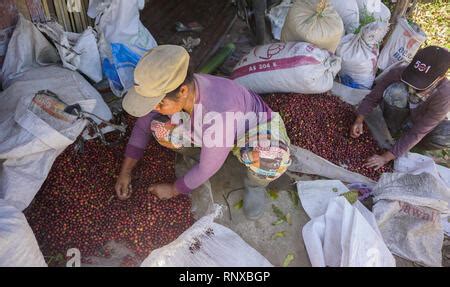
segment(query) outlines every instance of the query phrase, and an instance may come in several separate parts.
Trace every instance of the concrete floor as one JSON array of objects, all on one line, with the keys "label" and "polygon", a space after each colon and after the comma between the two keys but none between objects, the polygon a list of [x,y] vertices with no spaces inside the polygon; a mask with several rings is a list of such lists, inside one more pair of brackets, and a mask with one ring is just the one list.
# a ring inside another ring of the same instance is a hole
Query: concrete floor
[{"label": "concrete floor", "polygon": [[[286,174],[271,184],[268,188],[278,192],[278,198],[274,200],[267,196],[265,211],[262,217],[255,221],[246,220],[242,209],[235,208],[235,204],[243,199],[243,188],[246,169],[234,156],[230,155],[221,170],[212,178],[208,184],[193,192],[192,204],[197,218],[205,214],[212,203],[220,204],[223,209],[222,216],[214,221],[229,228],[235,232],[245,241],[263,255],[275,266],[282,266],[287,254],[294,254],[294,259],[288,266],[293,267],[310,267],[311,265],[303,240],[301,232],[304,226],[310,219],[303,208],[300,201],[297,207],[291,199],[289,192],[296,191],[295,182],[299,180],[312,180],[318,177],[305,175]],[[277,218],[272,210],[272,204],[276,205],[286,214],[291,214],[292,224],[273,225]],[[450,266],[450,239],[446,236],[443,249],[443,266]],[[397,267],[420,267],[416,263],[395,256]],[[274,233],[285,231],[285,237],[273,239]],[[370,209],[370,201],[364,204]],[[189,166],[185,165],[182,169],[186,170]],[[230,193],[227,201],[224,199]]]}]

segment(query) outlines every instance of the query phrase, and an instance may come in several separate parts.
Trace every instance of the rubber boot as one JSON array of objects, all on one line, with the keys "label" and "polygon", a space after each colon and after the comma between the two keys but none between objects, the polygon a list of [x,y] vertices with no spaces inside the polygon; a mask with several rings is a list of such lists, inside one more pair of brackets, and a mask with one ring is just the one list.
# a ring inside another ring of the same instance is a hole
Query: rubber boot
[{"label": "rubber boot", "polygon": [[260,218],[263,214],[265,209],[266,199],[266,188],[269,183],[269,181],[262,179],[260,179],[253,175],[248,174],[246,179],[244,181],[245,190],[244,191],[244,202],[243,207],[245,216],[250,220],[256,220]]}]

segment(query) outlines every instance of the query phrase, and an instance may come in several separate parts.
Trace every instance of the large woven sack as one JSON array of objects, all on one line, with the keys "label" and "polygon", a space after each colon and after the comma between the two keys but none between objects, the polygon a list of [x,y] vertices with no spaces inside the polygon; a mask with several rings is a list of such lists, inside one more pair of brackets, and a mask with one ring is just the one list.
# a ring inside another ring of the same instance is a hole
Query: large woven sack
[{"label": "large woven sack", "polygon": [[290,9],[284,25],[281,36],[281,41],[286,42],[308,42],[334,53],[344,33],[344,25],[340,16],[327,0],[297,0]]},{"label": "large woven sack", "polygon": [[363,27],[358,34],[349,34],[345,36],[336,51],[336,55],[342,57],[342,68],[339,74],[343,84],[353,88],[362,89],[371,89],[374,81],[377,69],[377,61],[379,53],[379,46],[388,30],[388,24],[384,22],[373,22]]},{"label": "large woven sack", "polygon": [[395,27],[390,37],[381,52],[377,64],[379,69],[383,70],[398,62],[403,62],[410,63],[422,44],[426,41],[427,37],[426,35],[419,26],[413,23],[409,23],[405,18],[399,18]]},{"label": "large woven sack", "polygon": [[330,0],[330,2],[333,7],[340,16],[342,18],[346,34],[353,33],[359,27],[360,23],[359,9],[356,0]]},{"label": "large woven sack", "polygon": [[341,59],[328,51],[317,47],[308,43],[300,42],[291,42],[287,43],[276,43],[255,47],[245,56],[241,60],[234,69],[232,76],[234,80],[248,89],[258,93],[269,93],[273,92],[284,93],[296,93],[313,94],[326,92],[332,88],[334,79],[341,67]]}]

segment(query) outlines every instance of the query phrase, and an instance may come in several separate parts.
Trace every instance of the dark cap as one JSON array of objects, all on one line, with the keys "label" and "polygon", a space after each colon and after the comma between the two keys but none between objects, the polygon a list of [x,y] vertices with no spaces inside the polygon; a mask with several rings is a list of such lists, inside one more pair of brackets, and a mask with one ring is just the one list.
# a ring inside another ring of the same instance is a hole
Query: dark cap
[{"label": "dark cap", "polygon": [[406,68],[402,74],[401,79],[403,82],[417,90],[426,90],[434,84],[439,77],[445,75],[450,65],[450,52],[445,48],[434,46],[430,46],[418,51],[411,63]]}]

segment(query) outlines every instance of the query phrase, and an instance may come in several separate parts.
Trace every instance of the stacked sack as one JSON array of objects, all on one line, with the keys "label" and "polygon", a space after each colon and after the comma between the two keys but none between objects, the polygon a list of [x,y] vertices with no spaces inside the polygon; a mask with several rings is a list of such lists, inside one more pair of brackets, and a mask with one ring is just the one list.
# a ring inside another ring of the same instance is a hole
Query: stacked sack
[{"label": "stacked sack", "polygon": [[281,42],[307,42],[315,45],[320,48],[325,49],[333,53],[334,53],[344,33],[344,25],[340,16],[327,0],[304,0],[300,1],[296,1],[290,9],[283,27],[281,37]]},{"label": "stacked sack", "polygon": [[292,93],[314,94],[323,93],[330,90],[333,85],[333,80],[341,68],[341,59],[325,49],[322,49],[312,44],[303,42],[290,42],[288,43],[276,43],[255,47],[245,56],[241,60],[235,68],[231,77],[233,79],[248,89],[260,94],[269,93]]},{"label": "stacked sack", "polygon": [[377,61],[379,53],[379,46],[381,43],[388,30],[388,23],[382,22],[373,22],[363,27],[357,34],[349,34],[344,36],[336,52],[336,55],[342,57],[342,68],[339,74],[342,84],[357,89],[371,89],[377,72]]}]

